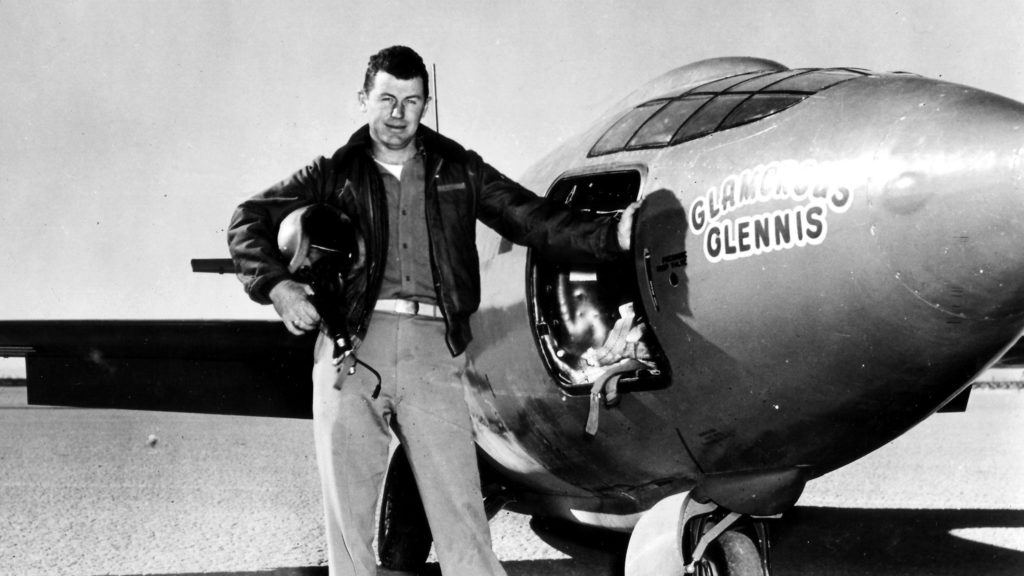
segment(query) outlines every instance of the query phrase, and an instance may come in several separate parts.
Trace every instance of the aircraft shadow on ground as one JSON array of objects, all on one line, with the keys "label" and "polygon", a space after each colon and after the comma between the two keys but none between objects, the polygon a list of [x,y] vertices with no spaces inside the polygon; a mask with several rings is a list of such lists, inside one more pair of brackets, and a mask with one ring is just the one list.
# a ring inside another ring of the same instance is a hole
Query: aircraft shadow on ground
[{"label": "aircraft shadow on ground", "polygon": [[[1024,510],[954,510],[856,509],[813,507],[798,507],[781,518],[770,522],[773,576],[914,575],[942,576],[969,573],[993,576],[1024,574],[1024,553],[955,536],[953,530],[981,528],[1024,530]],[[622,572],[628,536],[535,519],[530,525],[543,541],[570,558],[565,559],[508,561],[501,563],[510,576],[535,576],[555,574],[562,576],[620,576]],[[190,574],[167,574],[161,576],[327,576],[327,567],[296,567],[261,571]],[[441,576],[440,568],[432,562],[421,571],[421,576]]]},{"label": "aircraft shadow on ground", "polygon": [[975,510],[849,509],[840,508],[798,507],[772,524],[773,560],[773,576],[890,574],[939,576],[964,574],[1007,575],[1024,574],[1024,553],[966,539],[952,534],[954,530],[985,528],[1024,530],[1024,510]]}]

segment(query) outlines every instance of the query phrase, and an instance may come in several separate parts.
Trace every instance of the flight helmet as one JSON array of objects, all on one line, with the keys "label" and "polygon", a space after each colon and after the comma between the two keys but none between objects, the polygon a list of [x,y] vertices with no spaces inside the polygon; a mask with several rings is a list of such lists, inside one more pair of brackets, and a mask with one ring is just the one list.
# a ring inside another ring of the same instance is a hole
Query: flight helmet
[{"label": "flight helmet", "polygon": [[325,204],[314,204],[299,208],[288,214],[281,222],[278,233],[278,247],[287,264],[290,273],[295,274],[313,267],[317,262],[326,259],[331,261],[332,267],[340,271],[348,271],[362,262],[363,252],[361,239],[355,227],[347,216]]}]

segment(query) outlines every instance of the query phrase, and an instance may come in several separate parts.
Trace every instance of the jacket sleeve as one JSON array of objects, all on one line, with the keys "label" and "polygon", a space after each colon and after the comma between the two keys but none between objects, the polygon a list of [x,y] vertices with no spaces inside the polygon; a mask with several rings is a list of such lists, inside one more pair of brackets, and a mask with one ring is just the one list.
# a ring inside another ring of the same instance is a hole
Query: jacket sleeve
[{"label": "jacket sleeve", "polygon": [[288,214],[300,207],[321,201],[326,160],[320,156],[311,164],[282,181],[241,203],[233,213],[227,232],[227,239],[236,274],[250,298],[261,304],[270,304],[269,293],[272,287],[290,275],[277,244],[277,234],[280,223]]},{"label": "jacket sleeve", "polygon": [[582,259],[593,261],[611,260],[624,252],[617,240],[617,219],[610,216],[596,216],[579,211],[575,211],[564,205],[539,196],[506,177],[471,152],[477,161],[471,164],[479,187],[477,214],[480,220],[511,241],[540,251],[548,258],[557,260]]}]

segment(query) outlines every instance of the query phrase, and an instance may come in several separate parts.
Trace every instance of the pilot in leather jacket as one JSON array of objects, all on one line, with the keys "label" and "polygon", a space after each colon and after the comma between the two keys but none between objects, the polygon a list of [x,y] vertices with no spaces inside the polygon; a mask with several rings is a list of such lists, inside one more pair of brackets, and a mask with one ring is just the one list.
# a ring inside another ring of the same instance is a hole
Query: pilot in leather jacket
[{"label": "pilot in leather jacket", "polygon": [[[468,319],[480,304],[479,260],[476,248],[476,223],[478,219],[513,242],[541,250],[548,259],[596,261],[611,260],[624,251],[616,238],[616,221],[609,217],[594,217],[541,198],[506,177],[459,144],[421,125],[417,134],[418,144],[425,155],[426,213],[432,271],[437,300],[446,322],[446,340],[453,357],[462,353],[472,338]],[[234,213],[228,231],[228,243],[237,273],[251,299],[263,304],[270,303],[270,288],[290,275],[275,242],[280,221],[296,208],[316,203],[326,203],[339,209],[355,223],[365,243],[366,264],[354,270],[345,283],[349,330],[360,341],[364,336],[381,287],[388,239],[388,211],[381,178],[370,154],[371,142],[368,126],[361,127],[331,158],[319,157],[312,164],[241,204]]]}]

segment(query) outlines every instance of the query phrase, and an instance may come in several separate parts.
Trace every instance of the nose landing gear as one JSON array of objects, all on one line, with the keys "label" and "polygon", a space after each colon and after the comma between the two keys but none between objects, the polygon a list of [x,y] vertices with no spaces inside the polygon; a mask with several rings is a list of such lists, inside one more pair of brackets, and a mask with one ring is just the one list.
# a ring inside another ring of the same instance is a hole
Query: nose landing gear
[{"label": "nose landing gear", "polygon": [[[769,576],[767,529],[762,521],[754,520],[749,521],[756,533],[752,538],[748,530],[734,525],[744,517],[737,513],[728,513],[722,520],[715,521],[716,513],[711,513],[695,519],[690,523],[689,545],[683,548],[693,550],[690,556],[690,560],[684,567],[685,573],[700,576]],[[764,549],[759,548],[760,543]]]},{"label": "nose landing gear", "polygon": [[724,510],[713,503],[701,503],[692,499],[688,493],[681,493],[664,499],[646,512],[635,527],[627,549],[625,576],[676,576],[683,574],[702,576],[769,576],[769,544],[767,529],[762,520]]}]

